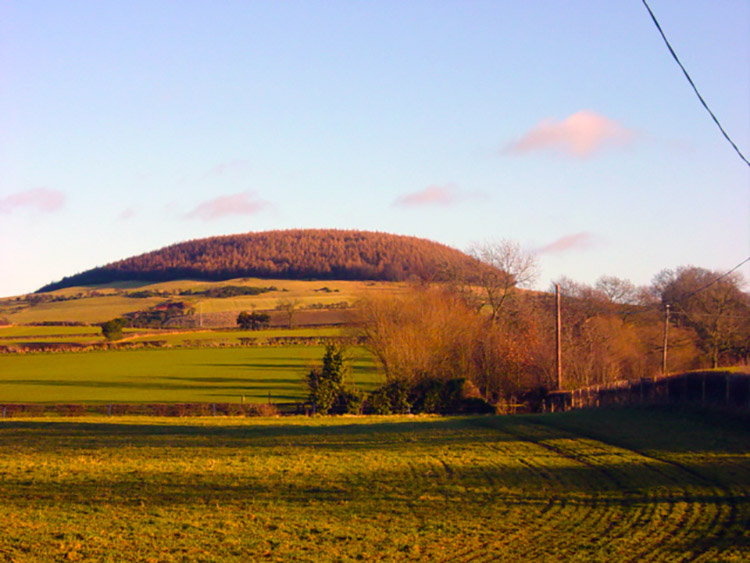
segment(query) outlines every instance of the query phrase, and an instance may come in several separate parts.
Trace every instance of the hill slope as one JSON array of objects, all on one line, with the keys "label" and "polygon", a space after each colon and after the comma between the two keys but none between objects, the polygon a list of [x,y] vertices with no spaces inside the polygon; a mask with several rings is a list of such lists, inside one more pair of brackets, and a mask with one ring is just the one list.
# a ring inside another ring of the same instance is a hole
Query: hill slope
[{"label": "hill slope", "polygon": [[446,271],[476,270],[484,267],[474,259],[455,249],[426,239],[374,232],[347,230],[282,230],[214,237],[183,242],[86,271],[45,286],[37,291],[42,292],[82,285],[103,284],[128,280],[165,281],[189,278],[214,281],[245,277],[299,279],[320,279],[401,281],[415,276],[424,279],[443,279]]}]

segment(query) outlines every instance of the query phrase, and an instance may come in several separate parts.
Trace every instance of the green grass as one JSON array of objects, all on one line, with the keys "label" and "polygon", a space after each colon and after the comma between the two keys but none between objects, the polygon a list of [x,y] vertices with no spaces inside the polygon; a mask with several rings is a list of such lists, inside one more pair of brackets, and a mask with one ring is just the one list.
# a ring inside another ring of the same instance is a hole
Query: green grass
[{"label": "green grass", "polygon": [[404,561],[714,561],[750,561],[750,430],[736,420],[679,411],[635,410],[520,417],[421,418],[403,417],[240,419],[108,419],[0,420],[0,491],[4,516],[0,521],[0,559],[8,561]]},{"label": "green grass", "polygon": [[10,326],[6,327],[0,327],[0,339],[11,337],[33,337],[33,338],[63,335],[70,336],[74,336],[85,335],[86,337],[100,335],[102,330],[97,326]]},{"label": "green grass", "polygon": [[[335,327],[317,327],[313,328],[287,329],[275,329],[252,331],[247,330],[205,329],[166,329],[124,328],[124,342],[162,341],[172,346],[192,346],[197,342],[204,344],[211,342],[219,342],[227,344],[239,344],[241,338],[249,338],[261,340],[280,337],[328,337],[345,335],[347,330]],[[21,342],[46,343],[56,343],[65,342],[86,344],[104,341],[100,327],[30,326],[12,326],[0,329],[0,345],[12,345]]]},{"label": "green grass", "polygon": [[[172,349],[113,351],[55,354],[0,355],[0,402],[63,403],[216,402],[241,402],[243,395],[248,402],[267,402],[270,393],[273,402],[302,401],[307,393],[303,379],[310,367],[322,359],[324,348],[317,346],[290,346],[285,347]],[[379,380],[372,359],[363,350],[354,349],[353,379],[360,388],[369,391]]]}]

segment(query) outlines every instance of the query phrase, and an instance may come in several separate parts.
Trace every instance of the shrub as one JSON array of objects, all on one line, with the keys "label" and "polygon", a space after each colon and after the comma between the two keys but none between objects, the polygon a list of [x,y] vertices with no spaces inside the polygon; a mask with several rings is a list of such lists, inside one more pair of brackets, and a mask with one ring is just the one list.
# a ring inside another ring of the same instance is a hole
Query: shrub
[{"label": "shrub", "polygon": [[310,389],[310,400],[314,404],[316,412],[322,414],[326,414],[330,411],[337,399],[340,392],[339,387],[324,374],[323,370],[314,368],[307,374],[307,382]]},{"label": "shrub", "polygon": [[336,405],[336,411],[343,414],[361,414],[364,401],[364,394],[356,389],[352,388],[341,390],[337,398]]},{"label": "shrub", "polygon": [[404,381],[394,381],[379,388],[370,393],[367,402],[367,409],[374,414],[407,413],[411,412],[420,413],[445,414],[485,414],[495,412],[495,407],[483,400],[475,386],[465,378],[456,378],[445,381],[437,378],[423,378],[418,384],[410,385]]},{"label": "shrub", "polygon": [[344,382],[349,369],[342,345],[335,343],[328,343],[326,347],[321,368],[313,368],[305,378],[310,392],[310,399],[314,404],[316,412],[327,415],[335,406],[337,412],[350,412],[350,409],[354,409],[358,412],[362,403],[359,395],[355,389],[345,389]]},{"label": "shrub", "polygon": [[366,403],[366,408],[374,414],[383,415],[391,414],[391,403],[386,387],[381,387],[371,392],[368,397]]},{"label": "shrub", "polygon": [[410,399],[410,395],[412,391],[411,387],[406,381],[392,381],[372,391],[367,398],[366,405],[366,410],[374,414],[384,415],[387,414],[403,414],[410,413],[412,405]]},{"label": "shrub", "polygon": [[406,381],[395,381],[388,385],[388,393],[390,400],[391,408],[394,413],[401,414],[411,413],[412,403],[409,401],[410,387]]},{"label": "shrub", "polygon": [[113,341],[122,339],[123,335],[123,327],[125,323],[125,319],[120,319],[118,318],[105,322],[101,324],[102,335],[109,341]]},{"label": "shrub", "polygon": [[240,312],[236,321],[238,326],[247,330],[258,330],[266,328],[270,325],[270,315],[267,313],[260,313],[254,312],[250,313],[246,312]]}]

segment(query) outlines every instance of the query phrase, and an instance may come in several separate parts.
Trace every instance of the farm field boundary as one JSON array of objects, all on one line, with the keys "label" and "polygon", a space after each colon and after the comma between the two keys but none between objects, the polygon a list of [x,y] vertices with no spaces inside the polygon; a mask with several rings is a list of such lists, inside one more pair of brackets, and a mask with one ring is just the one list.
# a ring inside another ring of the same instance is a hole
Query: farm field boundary
[{"label": "farm field boundary", "polygon": [[177,346],[188,348],[211,347],[249,347],[292,346],[322,346],[334,342],[349,346],[360,346],[364,343],[364,339],[360,337],[328,336],[273,336],[269,337],[257,336],[233,337],[221,338],[221,332],[209,338],[203,337],[190,338],[191,333],[177,333],[181,338],[156,339],[139,337],[118,342],[78,342],[74,340],[53,342],[49,341],[11,343],[0,346],[0,354],[53,353],[85,352],[101,350],[120,350],[152,348],[168,348]]},{"label": "farm field boundary", "polygon": [[135,416],[162,417],[212,417],[221,416],[244,417],[277,416],[283,414],[305,414],[305,402],[276,404],[268,403],[131,403],[85,404],[78,403],[66,404],[48,404],[18,403],[0,404],[0,418],[75,417],[97,416],[102,417]]}]

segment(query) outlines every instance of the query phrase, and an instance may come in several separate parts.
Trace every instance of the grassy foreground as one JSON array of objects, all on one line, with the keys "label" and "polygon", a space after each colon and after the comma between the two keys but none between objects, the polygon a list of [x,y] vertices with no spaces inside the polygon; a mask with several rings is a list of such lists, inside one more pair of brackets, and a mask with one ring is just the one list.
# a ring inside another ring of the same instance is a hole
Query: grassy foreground
[{"label": "grassy foreground", "polygon": [[[320,346],[285,346],[278,347],[170,349],[102,351],[79,353],[53,354],[0,355],[0,403],[116,403],[175,402],[240,403],[243,397],[249,402],[266,402],[270,396],[272,402],[293,402],[305,400],[308,393],[303,378],[313,364],[319,363],[325,349]],[[367,391],[374,387],[378,378],[372,358],[362,350],[352,348],[351,353],[353,360],[352,378],[360,389]]]},{"label": "grassy foreground", "polygon": [[410,560],[439,561],[746,561],[750,559],[750,435],[747,422],[678,411],[622,410],[521,417],[417,418],[152,419],[0,420],[0,488],[4,517],[0,519],[0,561],[387,561]]}]

